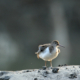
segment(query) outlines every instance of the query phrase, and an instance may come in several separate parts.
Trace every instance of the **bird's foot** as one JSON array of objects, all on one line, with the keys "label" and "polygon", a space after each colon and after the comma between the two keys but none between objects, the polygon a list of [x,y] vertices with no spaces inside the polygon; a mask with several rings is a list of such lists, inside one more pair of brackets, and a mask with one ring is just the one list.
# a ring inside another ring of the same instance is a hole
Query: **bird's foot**
[{"label": "bird's foot", "polygon": [[46,70],[46,66],[43,66],[43,70]]},{"label": "bird's foot", "polygon": [[53,69],[52,65],[51,67],[50,65],[49,69]]}]

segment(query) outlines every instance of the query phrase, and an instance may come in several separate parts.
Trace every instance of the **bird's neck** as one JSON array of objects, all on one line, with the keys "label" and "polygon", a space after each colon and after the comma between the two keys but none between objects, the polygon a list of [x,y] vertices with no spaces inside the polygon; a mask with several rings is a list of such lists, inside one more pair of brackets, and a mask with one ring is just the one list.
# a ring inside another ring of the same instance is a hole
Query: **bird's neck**
[{"label": "bird's neck", "polygon": [[51,44],[51,47],[52,45],[55,49],[57,47],[56,44]]}]

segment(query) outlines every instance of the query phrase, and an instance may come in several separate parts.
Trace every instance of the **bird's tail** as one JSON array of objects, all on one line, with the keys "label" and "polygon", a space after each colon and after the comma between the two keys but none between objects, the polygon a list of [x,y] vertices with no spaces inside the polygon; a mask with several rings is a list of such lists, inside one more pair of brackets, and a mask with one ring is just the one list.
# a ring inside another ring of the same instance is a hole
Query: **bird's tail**
[{"label": "bird's tail", "polygon": [[34,53],[37,54],[37,58],[39,59],[39,53],[37,52]]}]

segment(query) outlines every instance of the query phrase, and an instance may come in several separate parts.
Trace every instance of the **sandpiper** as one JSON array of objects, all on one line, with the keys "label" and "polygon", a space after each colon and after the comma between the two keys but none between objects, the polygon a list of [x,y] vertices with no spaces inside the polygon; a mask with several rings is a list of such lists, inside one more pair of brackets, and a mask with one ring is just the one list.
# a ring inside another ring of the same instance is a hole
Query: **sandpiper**
[{"label": "sandpiper", "polygon": [[54,41],[52,41],[52,42],[47,44],[39,45],[38,50],[35,54],[37,54],[37,58],[40,58],[44,60],[45,62],[45,67],[46,65],[46,61],[50,61],[51,68],[52,66],[52,60],[56,58],[60,52],[60,49],[58,48],[59,46],[63,47],[65,46],[61,46],[57,40]]}]

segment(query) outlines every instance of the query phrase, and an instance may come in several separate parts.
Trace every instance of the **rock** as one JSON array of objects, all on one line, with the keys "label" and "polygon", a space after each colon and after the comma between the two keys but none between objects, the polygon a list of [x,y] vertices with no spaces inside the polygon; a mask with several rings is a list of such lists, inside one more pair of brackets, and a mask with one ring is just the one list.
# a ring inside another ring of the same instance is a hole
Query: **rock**
[{"label": "rock", "polygon": [[69,78],[74,79],[72,78],[77,78],[77,74],[75,73],[71,74],[70,74]]},{"label": "rock", "polygon": [[59,68],[53,68],[52,71],[54,73],[58,73]]},{"label": "rock", "polygon": [[34,78],[34,80],[39,80],[36,78]]},{"label": "rock", "polygon": [[4,76],[6,77],[0,78],[0,80],[9,80],[11,78],[8,76]]},{"label": "rock", "polygon": [[38,70],[38,74],[40,71],[41,70]]},{"label": "rock", "polygon": [[79,65],[74,65],[74,66],[73,68],[73,64],[72,66],[68,66],[56,67],[52,69],[50,69],[46,68],[46,70],[40,69],[30,69],[26,70],[14,71],[0,71],[0,80],[68,80],[73,79],[80,80],[80,70]]},{"label": "rock", "polygon": [[43,66],[43,70],[46,70],[46,66]]},{"label": "rock", "polygon": [[9,72],[4,71],[2,72],[0,72],[0,76],[1,76],[8,73]]},{"label": "rock", "polygon": [[47,77],[47,74],[45,73],[42,74],[44,75],[42,76]]},{"label": "rock", "polygon": [[50,74],[48,73],[50,72],[46,71],[43,73]]},{"label": "rock", "polygon": [[64,66],[67,66],[67,64],[64,64]]},{"label": "rock", "polygon": [[58,65],[58,67],[61,67],[61,65]]}]

